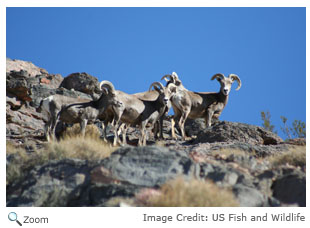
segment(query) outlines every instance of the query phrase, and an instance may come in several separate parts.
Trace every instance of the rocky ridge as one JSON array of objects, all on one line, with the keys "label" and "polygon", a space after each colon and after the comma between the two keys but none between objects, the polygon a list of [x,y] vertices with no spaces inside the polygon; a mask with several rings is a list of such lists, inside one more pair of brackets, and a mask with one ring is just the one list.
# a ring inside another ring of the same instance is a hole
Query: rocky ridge
[{"label": "rocky ridge", "polygon": [[[203,120],[188,120],[185,128],[188,136],[192,136],[192,140],[182,142],[180,135],[177,141],[170,138],[170,129],[169,116],[164,122],[164,135],[166,139],[159,142],[155,142],[153,135],[149,134],[148,147],[136,147],[137,137],[139,133],[135,128],[128,129],[128,141],[131,146],[121,147],[114,152],[107,158],[93,162],[86,160],[69,158],[60,160],[51,160],[43,164],[38,165],[27,171],[25,178],[16,181],[7,185],[7,206],[110,206],[112,198],[135,199],[138,193],[145,189],[157,189],[166,182],[179,176],[190,179],[210,180],[220,187],[231,190],[241,206],[305,206],[306,192],[305,188],[306,182],[305,166],[286,164],[274,166],[270,160],[273,156],[284,155],[293,152],[297,149],[305,150],[305,139],[299,139],[284,141],[278,136],[260,127],[246,124],[221,121],[214,123],[212,127],[206,128]],[[39,149],[46,144],[43,132],[43,125],[47,117],[36,111],[41,99],[54,94],[59,94],[66,96],[91,98],[99,96],[98,79],[86,73],[74,73],[64,78],[58,74],[50,74],[45,70],[36,66],[29,62],[7,59],[6,84],[7,88],[6,111],[6,137],[9,142],[15,145],[25,145],[31,141]],[[7,167],[11,165],[15,155],[11,154],[7,156]],[[125,204],[121,201],[112,206],[121,206]],[[130,206],[140,206],[132,200]],[[31,148],[26,148],[31,154]],[[113,135],[109,134],[112,141]]]}]

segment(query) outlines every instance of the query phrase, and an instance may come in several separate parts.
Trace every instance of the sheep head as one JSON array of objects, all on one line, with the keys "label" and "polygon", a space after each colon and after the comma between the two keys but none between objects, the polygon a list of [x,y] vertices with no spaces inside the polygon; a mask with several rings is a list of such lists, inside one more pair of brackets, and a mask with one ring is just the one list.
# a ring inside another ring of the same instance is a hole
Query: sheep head
[{"label": "sheep head", "polygon": [[149,92],[154,86],[154,88],[159,94],[158,98],[160,102],[163,102],[163,104],[167,105],[169,100],[170,100],[171,96],[176,92],[176,86],[174,84],[170,84],[166,87],[165,87],[159,82],[154,82],[150,85]]},{"label": "sheep head", "polygon": [[227,77],[220,73],[216,73],[218,74],[213,75],[211,79],[212,80],[217,79],[221,85],[221,89],[220,89],[223,95],[228,96],[230,92],[232,83],[235,81],[239,82],[238,83],[238,87],[235,89],[238,90],[241,88],[241,82],[240,78],[236,75],[235,74],[231,74]]},{"label": "sheep head", "polygon": [[104,93],[108,93],[104,90],[103,89],[103,88],[107,90],[110,94],[115,95],[115,89],[113,85],[110,81],[105,80],[101,82],[99,87]]}]

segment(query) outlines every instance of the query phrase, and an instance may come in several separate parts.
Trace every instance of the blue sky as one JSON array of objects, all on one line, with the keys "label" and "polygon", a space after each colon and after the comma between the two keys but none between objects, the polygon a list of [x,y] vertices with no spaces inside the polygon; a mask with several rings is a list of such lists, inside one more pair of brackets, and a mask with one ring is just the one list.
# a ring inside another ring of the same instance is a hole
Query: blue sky
[{"label": "blue sky", "polygon": [[306,8],[7,8],[6,56],[10,58],[30,61],[52,73],[59,73],[64,77],[73,72],[86,72],[103,80],[110,80],[117,89],[130,93],[145,91],[153,81],[159,81],[162,76],[173,71],[177,72],[185,87],[194,91],[219,91],[219,82],[209,80],[216,73],[237,74],[242,81],[242,89],[235,91],[237,84],[233,86],[228,103],[221,116],[221,120],[241,122],[250,124],[261,125],[260,112],[269,110],[271,114],[271,121],[277,128],[279,135],[284,137],[280,129],[282,115],[287,117],[290,124],[295,119],[306,121]]}]

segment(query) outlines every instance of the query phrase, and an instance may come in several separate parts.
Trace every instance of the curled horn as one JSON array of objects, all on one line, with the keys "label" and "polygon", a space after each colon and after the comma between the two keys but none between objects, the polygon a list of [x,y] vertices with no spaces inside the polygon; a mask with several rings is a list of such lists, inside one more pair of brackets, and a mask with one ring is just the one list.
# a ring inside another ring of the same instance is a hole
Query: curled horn
[{"label": "curled horn", "polygon": [[242,84],[241,85],[241,80],[240,79],[237,75],[233,74],[230,74],[229,77],[232,81],[237,81],[238,83],[238,87],[235,89],[238,90],[240,89]]},{"label": "curled horn", "polygon": [[157,85],[158,86],[160,90],[164,90],[164,86],[159,82],[154,82],[150,85],[149,90],[150,92],[153,86],[154,86],[155,90]]},{"label": "curled horn", "polygon": [[99,87],[102,91],[102,87],[106,88],[110,93],[115,94],[115,89],[113,85],[110,81],[105,80],[101,82],[100,81],[100,85]]},{"label": "curled horn", "polygon": [[[174,80],[171,75],[167,74],[168,75],[164,75],[161,79],[161,80],[165,79],[166,82],[170,81],[174,82]],[[167,78],[168,78],[168,79],[167,80]]]},{"label": "curled horn", "polygon": [[216,79],[215,78],[219,80],[220,79],[224,79],[225,77],[222,73],[218,73],[214,75],[213,75],[211,79],[212,80]]}]

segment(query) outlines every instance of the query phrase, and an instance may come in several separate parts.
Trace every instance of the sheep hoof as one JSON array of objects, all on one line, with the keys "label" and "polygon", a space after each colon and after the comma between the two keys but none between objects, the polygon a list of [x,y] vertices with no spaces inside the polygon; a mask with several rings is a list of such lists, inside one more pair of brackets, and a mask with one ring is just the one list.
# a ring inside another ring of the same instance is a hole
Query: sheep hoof
[{"label": "sheep hoof", "polygon": [[187,137],[183,137],[184,142],[185,141],[192,140],[192,137],[185,136]]}]

